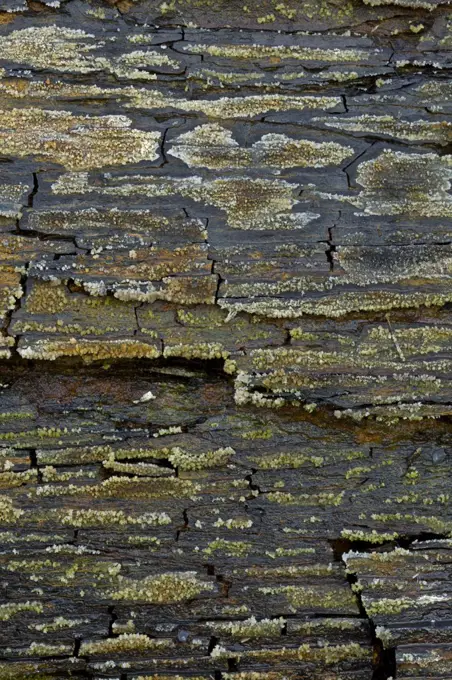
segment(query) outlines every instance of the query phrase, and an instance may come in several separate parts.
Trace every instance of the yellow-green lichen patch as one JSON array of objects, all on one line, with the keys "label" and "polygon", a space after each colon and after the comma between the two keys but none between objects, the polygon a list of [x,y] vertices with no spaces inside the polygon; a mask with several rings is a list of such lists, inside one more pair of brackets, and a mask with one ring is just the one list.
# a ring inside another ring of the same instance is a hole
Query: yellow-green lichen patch
[{"label": "yellow-green lichen patch", "polygon": [[288,585],[288,586],[261,587],[259,590],[262,594],[271,596],[282,595],[286,598],[290,605],[298,609],[303,608],[310,609],[315,608],[340,611],[346,608],[357,609],[356,599],[350,588],[336,588],[317,590],[306,587]]},{"label": "yellow-green lichen patch", "polygon": [[252,549],[252,544],[248,542],[238,541],[233,541],[217,538],[213,541],[202,551],[206,555],[213,555],[218,552],[230,557],[246,557]]},{"label": "yellow-green lichen patch", "polygon": [[181,70],[181,66],[180,62],[164,53],[154,50],[136,50],[132,52],[123,54],[119,57],[117,59],[120,65],[136,67],[140,69],[151,67],[169,67],[175,70]]},{"label": "yellow-green lichen patch", "polygon": [[279,637],[286,622],[285,618],[269,619],[264,619],[258,620],[253,616],[248,619],[243,621],[213,622],[207,622],[207,625],[212,629],[215,634],[225,635],[229,637],[241,639],[246,638],[269,638]]},{"label": "yellow-green lichen patch", "polygon": [[264,300],[253,300],[239,301],[231,299],[218,299],[218,305],[229,312],[230,316],[243,312],[279,319],[295,319],[307,315],[323,316],[333,318],[339,318],[353,312],[362,311],[374,312],[398,309],[414,309],[424,306],[428,307],[441,306],[452,300],[452,293],[447,290],[438,290],[437,292],[419,291],[396,292],[396,291],[381,290],[352,292],[345,291],[332,295],[325,295],[314,300],[295,300],[287,299],[283,301],[276,298]]},{"label": "yellow-green lichen patch", "polygon": [[[447,353],[451,335],[451,331],[446,327],[427,326],[416,328],[399,328],[386,325],[375,325],[365,336],[355,340],[350,337],[347,343],[342,343],[340,335],[335,337],[336,342],[329,351],[322,349],[322,337],[318,337],[318,349],[311,349],[314,343],[289,348],[261,349],[252,350],[251,355],[253,368],[267,372],[273,370],[275,375],[270,374],[262,380],[265,387],[275,387],[274,379],[282,380],[280,370],[296,366],[306,371],[313,368],[338,368],[347,365],[350,372],[359,369],[386,369],[400,371],[402,357],[404,372],[417,368],[426,372],[431,371],[440,366],[447,368],[447,363],[442,364],[435,361],[436,355]],[[287,389],[291,386],[290,377],[283,383]],[[428,375],[419,376],[428,383]],[[304,385],[300,376],[298,386]]]},{"label": "yellow-green lichen patch", "polygon": [[22,208],[26,200],[25,196],[29,190],[29,186],[21,183],[16,184],[6,183],[0,183],[0,217],[7,217],[15,219],[22,217]]},{"label": "yellow-green lichen patch", "polygon": [[109,638],[97,641],[86,642],[82,642],[80,649],[80,656],[103,656],[129,654],[136,655],[149,653],[153,651],[158,651],[162,650],[167,651],[174,647],[174,642],[169,639],[153,639],[144,634],[130,633],[124,633],[115,638]]},{"label": "yellow-green lichen patch", "polygon": [[24,612],[42,613],[44,609],[43,604],[37,601],[27,601],[25,602],[12,602],[0,605],[0,621],[7,621],[17,614]]},{"label": "yellow-green lichen patch", "polygon": [[448,192],[451,186],[450,179],[452,175],[452,163],[450,155],[439,156],[433,153],[419,154],[415,153],[409,154],[384,148],[382,153],[374,159],[362,162],[358,168],[356,182],[364,188],[357,196],[318,194],[325,197],[349,202],[363,210],[365,215],[409,215],[416,218],[449,218],[452,214],[452,197]]},{"label": "yellow-green lichen patch", "polygon": [[377,532],[376,530],[368,531],[344,529],[340,532],[342,537],[352,541],[363,541],[375,544],[381,544],[392,541],[398,538],[399,534],[396,532]]},{"label": "yellow-green lichen patch", "polygon": [[357,422],[369,418],[373,418],[378,422],[383,422],[389,425],[398,423],[402,420],[413,421],[421,421],[424,419],[437,419],[443,416],[449,416],[452,412],[452,408],[448,405],[432,404],[428,404],[421,402],[414,402],[412,403],[399,403],[393,406],[373,406],[365,408],[348,409],[334,411],[334,416],[339,419],[346,417],[350,417]]},{"label": "yellow-green lichen patch", "polygon": [[242,178],[220,178],[212,181],[199,184],[193,184],[186,189],[182,187],[181,193],[194,200],[212,205],[226,212],[228,223],[232,228],[258,230],[272,229],[283,230],[300,229],[319,216],[313,213],[292,213],[292,209],[298,202],[295,196],[297,185],[280,180]]},{"label": "yellow-green lichen patch", "polygon": [[[87,173],[68,173],[60,176],[52,186],[53,194],[68,195],[75,193],[94,193],[107,196],[140,196],[149,198],[166,197],[179,194],[185,198],[210,205],[225,211],[229,226],[238,229],[263,230],[270,229],[283,230],[302,229],[313,220],[319,217],[318,213],[304,212],[292,212],[292,208],[298,204],[299,185],[282,180],[241,177],[227,177],[203,181],[201,177],[195,176],[180,179],[136,176],[133,183],[128,176],[113,186],[90,185]],[[172,297],[167,295],[164,299],[190,304],[204,302],[199,299],[181,299],[175,287]],[[168,279],[174,284],[182,277]],[[198,279],[204,280],[209,278],[205,276]]]},{"label": "yellow-green lichen patch", "polygon": [[[71,655],[74,646],[70,644],[49,644],[36,642],[32,642],[28,647],[19,649],[4,648],[3,653],[8,656],[45,657],[50,657],[67,656]],[[1,671],[0,672],[0,678],[2,678]]]},{"label": "yellow-green lichen patch", "polygon": [[36,494],[42,497],[87,495],[96,498],[109,498],[113,497],[134,498],[173,498],[194,497],[201,489],[200,485],[188,480],[169,478],[137,477],[113,476],[98,484],[79,486],[73,484],[59,485],[55,484],[41,485],[36,490]]},{"label": "yellow-green lichen patch", "polygon": [[290,632],[305,635],[320,635],[325,628],[328,631],[355,631],[360,629],[363,625],[361,621],[351,618],[327,618],[322,617],[321,619],[314,619],[306,621],[299,621],[295,619],[290,621]]},{"label": "yellow-green lichen patch", "polygon": [[163,357],[181,357],[187,359],[193,359],[197,358],[206,360],[215,359],[226,359],[230,352],[225,351],[222,344],[214,342],[210,343],[206,342],[198,342],[200,343],[187,344],[180,343],[165,345],[163,353]]},{"label": "yellow-green lichen patch", "polygon": [[226,465],[235,453],[234,449],[227,447],[205,452],[189,452],[178,447],[173,447],[168,454],[168,459],[173,465],[181,470],[199,470],[217,467]]},{"label": "yellow-green lichen patch", "polygon": [[163,95],[160,91],[127,87],[119,92],[130,102],[125,107],[148,109],[168,108],[188,112],[198,112],[215,119],[251,118],[264,115],[268,113],[295,110],[300,111],[314,109],[328,110],[342,105],[341,98],[333,96],[325,96],[270,94],[229,97],[224,97],[216,99],[184,99]]},{"label": "yellow-green lichen patch", "polygon": [[51,680],[56,676],[48,675],[48,661],[40,663],[38,662],[16,662],[12,663],[9,661],[4,663],[0,663],[0,680],[23,680],[25,677],[28,680]]},{"label": "yellow-green lichen patch", "polygon": [[170,468],[165,467],[150,463],[141,462],[135,463],[122,463],[115,460],[112,453],[109,458],[103,461],[103,466],[105,469],[120,473],[131,474],[138,476],[159,477],[167,477],[174,476],[175,472]]},{"label": "yellow-green lichen patch", "polygon": [[127,514],[122,510],[76,509],[56,510],[50,510],[48,515],[50,519],[54,518],[63,525],[80,528],[97,527],[109,527],[138,526],[142,527],[153,526],[164,526],[171,523],[171,517],[166,513],[150,512],[139,515],[134,513]]},{"label": "yellow-green lichen patch", "polygon": [[[26,97],[52,99],[79,97],[85,97],[89,99],[111,99],[124,102],[124,107],[149,110],[170,109],[190,113],[201,113],[211,119],[247,119],[273,112],[313,110],[330,110],[343,105],[339,96],[324,96],[276,94],[267,94],[217,98],[219,99],[186,99],[156,90],[145,89],[132,86],[103,88],[96,85],[68,84],[63,82],[49,83],[14,83],[10,82],[0,83],[0,90],[15,98]],[[136,77],[153,78],[153,75],[141,70],[135,69]],[[132,67],[120,65],[121,70],[126,73],[131,71]]]},{"label": "yellow-green lichen patch", "polygon": [[334,142],[325,142],[319,143],[304,139],[293,139],[284,134],[269,133],[263,136],[249,148],[241,147],[233,137],[230,131],[218,124],[214,123],[200,126],[189,132],[179,135],[168,153],[182,160],[191,167],[206,167],[210,169],[219,169],[242,168],[261,166],[275,169],[291,167],[323,167],[329,165],[339,165],[354,153],[353,149]]},{"label": "yellow-green lichen patch", "polygon": [[37,624],[32,624],[28,626],[28,628],[39,631],[39,632],[50,633],[75,627],[81,625],[85,623],[89,623],[89,619],[68,619],[62,616],[58,616],[51,621],[47,623]]},{"label": "yellow-green lichen patch", "polygon": [[[334,569],[332,564],[313,564],[311,565],[291,565],[272,567],[262,567],[258,566],[250,567],[245,569],[246,574],[259,579],[264,578],[299,578],[304,579],[307,577],[317,576],[319,577],[328,576],[334,573]],[[282,548],[277,548],[274,552],[266,551],[266,554],[273,559],[286,556],[292,557],[297,556],[297,549],[286,549],[285,554]]]},{"label": "yellow-green lichen patch", "polygon": [[452,139],[452,123],[445,120],[438,121],[420,120],[412,121],[404,120],[388,115],[381,116],[366,114],[361,116],[344,118],[337,120],[322,118],[313,119],[328,127],[343,130],[348,132],[369,133],[383,135],[408,141],[430,142],[435,144],[447,145]]},{"label": "yellow-green lichen patch", "polygon": [[277,491],[268,493],[266,496],[270,502],[285,505],[315,506],[326,507],[331,506],[336,507],[342,504],[344,492],[335,493],[329,492],[323,492],[312,494],[295,494]]},{"label": "yellow-green lichen patch", "polygon": [[371,599],[365,596],[363,598],[366,610],[369,616],[388,615],[398,614],[406,610],[427,607],[435,603],[446,602],[450,601],[447,593],[440,595],[423,595],[417,598],[404,597],[396,598],[389,598]]},{"label": "yellow-green lichen patch", "polygon": [[339,62],[350,62],[357,63],[370,60],[379,54],[379,50],[370,50],[339,48],[331,49],[308,47],[293,45],[262,45],[249,43],[251,44],[197,44],[190,46],[189,50],[218,57],[245,60],[270,59],[283,60],[318,61],[330,63]]},{"label": "yellow-green lichen patch", "polygon": [[105,41],[97,39],[96,36],[79,29],[54,26],[36,26],[14,31],[0,38],[1,59],[36,68],[63,73],[88,74],[103,72],[128,80],[156,80],[155,74],[147,72],[147,68],[169,67],[177,70],[181,69],[178,61],[171,59],[164,53],[154,50],[144,50],[121,53],[119,47],[115,56],[103,56],[102,52],[106,45]]},{"label": "yellow-green lichen patch", "polygon": [[351,642],[343,645],[326,645],[322,648],[311,646],[307,644],[301,645],[298,650],[298,658],[303,661],[317,661],[329,666],[346,660],[348,661],[352,660],[365,659],[371,660],[372,656],[372,649],[367,646],[362,646],[355,642]]},{"label": "yellow-green lichen patch", "polygon": [[[147,279],[139,281],[136,276],[130,279],[118,277],[119,281],[112,283],[111,287],[116,298],[122,301],[136,301],[152,303],[157,300],[161,300],[183,304],[214,304],[218,283],[218,276],[214,274],[208,275],[200,271],[201,275],[183,274],[179,276],[164,276],[160,282],[155,284]],[[77,279],[90,294],[99,295],[104,294],[105,287],[102,281],[92,281]],[[193,262],[193,269],[207,269],[207,259],[202,262]],[[153,330],[143,329],[145,333],[152,335]],[[172,265],[176,271],[178,267],[176,262]]]},{"label": "yellow-green lichen patch", "polygon": [[285,469],[283,468],[295,469],[307,465],[311,465],[315,467],[322,467],[325,459],[321,456],[292,452],[282,452],[263,456],[253,456],[249,459],[256,464],[261,469],[276,469]]},{"label": "yellow-green lichen patch", "polygon": [[[364,4],[375,6],[394,5],[408,8],[434,10],[442,0],[363,0]],[[448,3],[448,0],[444,0],[444,2]]]},{"label": "yellow-green lichen patch", "polygon": [[204,591],[211,591],[215,589],[213,583],[200,580],[195,572],[174,572],[145,577],[139,580],[135,580],[123,577],[119,579],[117,588],[109,592],[108,596],[117,601],[123,601],[140,602],[152,604],[170,604],[190,600]]},{"label": "yellow-green lichen patch", "polygon": [[156,358],[160,356],[160,350],[154,345],[130,338],[115,340],[98,341],[94,340],[71,338],[67,340],[37,340],[28,344],[22,344],[17,351],[23,358],[32,359],[55,360],[60,357],[80,357],[89,361],[100,360],[114,358],[118,359],[125,358]]},{"label": "yellow-green lichen patch", "polygon": [[361,347],[360,351],[363,356],[374,356],[381,353],[394,353],[394,341],[406,360],[422,355],[446,353],[452,341],[452,329],[446,326],[436,326],[431,325],[419,327],[410,328],[381,326],[376,326],[369,330],[368,337]]},{"label": "yellow-green lichen patch", "polygon": [[242,530],[250,528],[253,526],[253,520],[243,517],[229,518],[231,519],[223,520],[220,516],[212,525],[218,528],[223,527],[232,530],[238,529]]},{"label": "yellow-green lichen patch", "polygon": [[5,497],[0,499],[0,521],[5,524],[16,524],[21,517],[26,513],[22,509],[15,507],[11,498],[5,496]]},{"label": "yellow-green lichen patch", "polygon": [[131,128],[131,120],[125,116],[78,116],[66,111],[55,111],[32,108],[0,110],[1,125],[0,130],[0,138],[3,154],[21,158],[31,155],[60,164],[70,170],[81,170],[142,161],[152,161],[158,158],[158,144],[160,136],[159,132],[149,132]]},{"label": "yellow-green lichen patch", "polygon": [[0,489],[8,489],[16,487],[19,487],[28,482],[37,480],[37,470],[32,469],[21,472],[16,472],[8,470],[0,473]]}]

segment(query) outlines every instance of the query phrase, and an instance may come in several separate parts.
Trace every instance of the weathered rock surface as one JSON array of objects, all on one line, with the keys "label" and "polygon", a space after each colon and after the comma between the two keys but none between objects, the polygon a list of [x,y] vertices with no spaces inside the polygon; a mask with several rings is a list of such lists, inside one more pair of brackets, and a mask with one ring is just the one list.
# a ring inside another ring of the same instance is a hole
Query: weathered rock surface
[{"label": "weathered rock surface", "polygon": [[0,0],[0,656],[0,680],[75,678],[125,680],[383,680],[391,678],[452,678],[452,620],[451,593],[452,327],[452,6],[439,0],[148,0],[108,2]]}]

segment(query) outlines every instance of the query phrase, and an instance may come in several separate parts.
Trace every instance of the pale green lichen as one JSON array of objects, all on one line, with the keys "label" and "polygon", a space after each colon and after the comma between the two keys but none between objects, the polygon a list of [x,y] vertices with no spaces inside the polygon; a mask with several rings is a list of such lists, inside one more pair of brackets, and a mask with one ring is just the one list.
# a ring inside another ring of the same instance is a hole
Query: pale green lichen
[{"label": "pale green lichen", "polygon": [[222,553],[230,557],[243,557],[247,556],[252,548],[252,544],[248,542],[224,540],[226,539],[215,538],[215,540],[210,542],[203,552],[206,555],[212,555],[218,552]]},{"label": "pale green lichen", "polygon": [[115,638],[109,638],[97,641],[87,642],[82,642],[80,649],[80,656],[87,656],[100,655],[105,656],[113,654],[144,654],[153,651],[168,650],[174,647],[174,641],[167,639],[153,639],[144,634],[130,633],[124,633]]},{"label": "pale green lichen", "polygon": [[[310,565],[285,565],[274,567],[262,567],[258,566],[246,568],[245,571],[248,575],[258,578],[295,578],[315,576],[330,576],[334,571],[333,564],[312,564]],[[291,557],[300,555],[302,549],[286,549],[278,548],[273,551],[266,551],[265,555],[273,559],[285,556]]]},{"label": "pale green lichen", "polygon": [[336,507],[341,505],[344,495],[344,491],[338,493],[326,492],[321,492],[313,494],[293,494],[289,492],[271,492],[267,494],[267,499],[272,502],[284,505],[316,506],[325,507],[331,506]]},{"label": "pale green lichen", "polygon": [[0,605],[0,621],[8,621],[12,617],[22,612],[42,613],[44,610],[43,603],[36,601],[27,601],[25,602],[12,602]]},{"label": "pale green lichen", "polygon": [[102,464],[104,468],[116,472],[131,474],[138,476],[159,477],[167,477],[172,476],[176,473],[170,468],[165,467],[150,463],[141,462],[135,463],[122,463],[115,460],[112,452],[108,459],[104,460]]},{"label": "pale green lichen", "polygon": [[25,513],[25,511],[21,509],[14,506],[12,499],[5,497],[0,500],[0,522],[7,524],[15,524]]},{"label": "pale green lichen", "polygon": [[165,526],[171,523],[171,518],[166,512],[151,512],[138,515],[133,513],[127,513],[122,510],[80,509],[59,510],[55,509],[49,511],[51,518],[55,515],[56,519],[65,526],[80,527],[87,527],[138,526],[142,527],[149,526]]},{"label": "pale green lichen", "polygon": [[73,484],[63,485],[42,485],[36,488],[36,496],[49,497],[86,495],[95,498],[121,497],[150,498],[163,498],[196,497],[196,493],[201,490],[201,486],[188,480],[173,478],[165,478],[113,476],[98,484],[79,486]]},{"label": "pale green lichen", "polygon": [[89,619],[68,619],[62,616],[58,616],[51,621],[47,623],[38,624],[34,624],[27,626],[31,629],[46,633],[56,632],[57,631],[75,627],[90,622]]},{"label": "pale green lichen", "polygon": [[154,345],[130,338],[106,340],[101,341],[82,338],[77,339],[73,337],[66,340],[38,340],[25,346],[18,347],[18,351],[22,358],[48,360],[53,361],[62,356],[82,357],[85,361],[101,360],[113,358],[159,358],[160,350]]},{"label": "pale green lichen", "polygon": [[326,645],[322,648],[311,646],[307,644],[301,645],[298,650],[298,658],[303,661],[318,661],[328,665],[339,663],[343,661],[349,661],[353,659],[366,659],[370,660],[372,657],[372,649],[368,646],[362,646],[357,643],[351,642],[351,643],[340,645]]},{"label": "pale green lichen", "polygon": [[285,469],[283,468],[295,469],[299,468],[307,464],[317,468],[322,466],[324,462],[324,458],[321,456],[312,455],[303,453],[289,452],[283,452],[264,456],[263,455],[250,457],[251,461],[258,465],[259,469]]},{"label": "pale green lichen", "polygon": [[139,602],[154,604],[170,604],[180,602],[194,598],[203,591],[211,591],[215,588],[211,582],[198,580],[196,572],[173,572],[145,577],[139,580],[135,580],[123,577],[119,580],[117,588],[107,593],[113,600]]},{"label": "pale green lichen", "polygon": [[228,463],[231,457],[235,455],[235,451],[230,447],[220,448],[212,451],[202,452],[189,452],[179,447],[173,447],[168,454],[168,459],[174,466],[183,470],[199,470],[222,466]]},{"label": "pale green lichen", "polygon": [[378,55],[379,50],[344,49],[336,48],[331,49],[308,47],[293,45],[262,45],[252,43],[248,44],[197,44],[185,49],[224,58],[242,59],[246,60],[274,58],[281,60],[287,59],[304,61],[323,61],[328,63],[337,62],[354,62],[367,61]]},{"label": "pale green lichen", "polygon": [[242,97],[224,97],[216,99],[185,99],[167,96],[157,91],[133,88],[129,87],[119,91],[121,95],[129,99],[130,103],[125,106],[150,109],[170,108],[187,112],[197,112],[202,113],[211,118],[225,119],[230,118],[251,118],[264,115],[273,111],[281,111],[319,109],[328,110],[342,105],[341,98],[333,96],[288,95],[280,94],[249,95]]},{"label": "pale green lichen", "polygon": [[[282,230],[303,229],[308,224],[319,217],[318,213],[292,212],[292,208],[298,203],[299,186],[282,180],[241,177],[224,177],[204,181],[195,175],[188,178],[161,178],[149,176],[145,178],[135,175],[133,183],[127,178],[127,183],[120,183],[114,186],[105,186],[90,184],[86,173],[69,173],[61,176],[52,186],[53,193],[66,195],[74,193],[94,193],[104,195],[127,196],[165,197],[177,194],[195,201],[208,204],[225,211],[228,223],[233,229],[256,230]],[[214,302],[217,285],[217,277],[203,276],[204,280],[211,278],[215,287],[209,299],[181,299],[181,291],[175,287],[171,295],[163,289],[157,296],[154,287],[149,288],[151,298],[144,294],[139,298],[136,291],[133,297],[126,297],[127,288],[121,299],[140,299],[151,301],[158,297],[172,301],[190,304],[194,302]],[[181,277],[168,277],[162,280],[168,285],[177,286]],[[115,294],[118,298],[122,290],[118,289]],[[200,277],[196,279],[199,285]]]},{"label": "pale green lichen", "polygon": [[419,607],[425,607],[437,603],[446,602],[450,599],[448,594],[440,595],[424,595],[417,598],[404,597],[400,598],[382,598],[378,600],[371,600],[365,596],[364,601],[364,605],[369,616],[398,614],[407,609],[415,609]]},{"label": "pale green lichen", "polygon": [[336,295],[329,295],[314,300],[316,301],[287,299],[283,301],[276,299],[242,301],[219,299],[217,304],[223,309],[227,309],[231,318],[241,312],[276,318],[294,319],[307,315],[312,315],[338,318],[357,311],[368,311],[373,312],[412,308],[440,306],[452,301],[452,293],[447,291],[430,292],[416,291],[399,292],[382,290],[366,291],[356,292],[341,292]]},{"label": "pale green lichen", "polygon": [[452,197],[448,192],[451,186],[450,179],[452,175],[452,157],[448,155],[440,156],[434,153],[420,154],[409,154],[384,148],[381,154],[374,159],[362,162],[358,168],[356,182],[364,188],[357,196],[325,194],[317,194],[327,198],[349,202],[362,209],[365,215],[409,215],[416,218],[446,218],[452,216]]},{"label": "pale green lichen", "polygon": [[[8,656],[46,657],[68,656],[72,653],[73,645],[63,644],[59,644],[52,645],[33,641],[27,648],[19,649],[4,648],[4,654]],[[3,679],[0,670],[0,678]]]},{"label": "pale green lichen", "polygon": [[223,344],[215,342],[208,343],[198,342],[200,343],[186,344],[179,343],[174,345],[171,344],[167,345],[166,344],[162,355],[166,358],[174,356],[181,357],[187,359],[193,359],[195,358],[207,360],[216,359],[227,359],[229,352],[224,350]]},{"label": "pale green lichen", "polygon": [[399,535],[397,532],[377,532],[376,530],[368,531],[344,529],[340,532],[342,537],[352,541],[363,541],[375,544],[380,544],[397,539]]},{"label": "pale green lichen", "polygon": [[279,637],[286,622],[285,618],[269,619],[264,619],[258,620],[253,616],[244,621],[214,622],[207,622],[208,626],[213,629],[214,633],[218,633],[236,638],[249,638],[253,639],[267,637]]},{"label": "pale green lichen", "polygon": [[343,589],[339,588],[331,589],[317,590],[307,587],[289,585],[285,586],[261,587],[257,590],[263,594],[272,596],[279,595],[283,595],[292,606],[296,608],[308,608],[319,607],[323,609],[336,610],[342,610],[348,606],[355,610],[357,606],[355,598],[350,589]]},{"label": "pale green lichen", "polygon": [[236,529],[245,529],[253,527],[253,520],[247,518],[243,518],[239,517],[237,518],[232,518],[225,520],[218,518],[213,524],[216,528],[223,527],[231,530]]}]

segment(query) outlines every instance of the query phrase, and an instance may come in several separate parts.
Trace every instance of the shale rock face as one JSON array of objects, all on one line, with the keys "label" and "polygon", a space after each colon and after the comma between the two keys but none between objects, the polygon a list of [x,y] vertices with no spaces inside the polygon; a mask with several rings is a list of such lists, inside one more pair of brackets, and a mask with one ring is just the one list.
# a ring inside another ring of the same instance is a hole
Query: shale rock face
[{"label": "shale rock face", "polygon": [[105,3],[76,0],[0,0],[0,588],[0,680],[81,678],[123,680],[374,680],[452,678],[452,514],[450,483],[452,456],[452,191],[452,2],[435,0],[122,0]]}]

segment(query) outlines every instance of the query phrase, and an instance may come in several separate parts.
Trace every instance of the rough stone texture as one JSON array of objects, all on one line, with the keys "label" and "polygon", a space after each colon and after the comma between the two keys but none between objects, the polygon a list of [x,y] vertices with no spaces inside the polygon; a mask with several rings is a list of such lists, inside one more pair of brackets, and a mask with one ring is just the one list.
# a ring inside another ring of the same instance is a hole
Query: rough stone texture
[{"label": "rough stone texture", "polygon": [[101,3],[76,0],[0,0],[0,680],[81,678],[123,680],[368,680],[452,678],[451,540],[452,375],[452,193],[452,2],[433,0],[124,0]]}]

